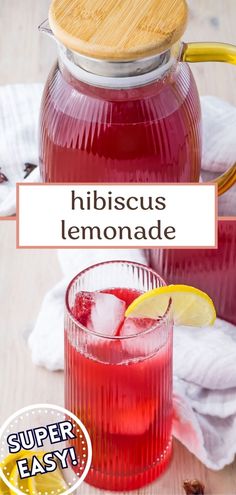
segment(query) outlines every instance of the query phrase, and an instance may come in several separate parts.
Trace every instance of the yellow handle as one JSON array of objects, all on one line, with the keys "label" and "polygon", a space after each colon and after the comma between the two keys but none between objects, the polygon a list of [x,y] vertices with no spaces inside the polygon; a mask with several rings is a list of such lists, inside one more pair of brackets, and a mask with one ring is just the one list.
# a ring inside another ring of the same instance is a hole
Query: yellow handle
[{"label": "yellow handle", "polygon": [[181,59],[186,62],[196,63],[197,62],[224,62],[236,65],[236,46],[230,44],[220,43],[197,42],[195,43],[183,43],[183,46],[181,55]]},{"label": "yellow handle", "polygon": [[[224,62],[236,65],[236,46],[228,44],[220,43],[197,42],[195,43],[183,43],[181,55],[181,60],[185,62],[193,63],[200,62]],[[218,194],[219,196],[223,194],[233,186],[236,182],[236,164],[234,164],[230,169],[214,181],[218,184]]]},{"label": "yellow handle", "polygon": [[226,172],[214,180],[213,182],[217,183],[218,187],[218,196],[222,195],[230,189],[236,182],[236,164],[233,165],[233,166],[229,168]]}]

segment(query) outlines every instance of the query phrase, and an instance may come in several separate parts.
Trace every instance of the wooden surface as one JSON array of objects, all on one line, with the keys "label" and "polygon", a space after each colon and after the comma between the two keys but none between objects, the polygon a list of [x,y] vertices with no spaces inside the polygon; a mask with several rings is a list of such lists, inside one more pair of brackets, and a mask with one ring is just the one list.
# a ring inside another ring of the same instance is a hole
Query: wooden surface
[{"label": "wooden surface", "polygon": [[[0,221],[0,327],[1,335],[0,358],[0,387],[1,392],[0,423],[20,407],[39,402],[53,402],[63,405],[63,373],[51,373],[33,366],[31,360],[24,336],[30,331],[40,306],[43,295],[61,276],[55,252],[49,251],[15,250],[15,223],[11,221]],[[46,18],[49,2],[45,0],[36,1],[30,0],[0,0],[0,57],[1,63],[0,84],[44,81],[56,54],[55,46],[49,39],[37,33],[37,25]],[[207,469],[181,445],[175,442],[173,461],[169,470],[158,482],[138,493],[145,495],[182,495],[182,480],[187,477],[198,477],[207,485],[206,495],[236,495],[236,463],[219,472],[213,472]],[[236,0],[192,0],[192,5],[189,28],[185,36],[185,40],[214,40],[236,43],[235,21],[236,15]],[[233,67],[214,64],[200,64],[193,67],[201,94],[214,94],[236,104],[236,71]],[[102,493],[84,484],[83,495],[97,494]]]},{"label": "wooden surface", "polygon": [[[1,393],[0,424],[11,414],[20,408],[30,404],[48,402],[63,405],[63,372],[52,373],[32,365],[30,354],[26,342],[26,337],[31,329],[46,290],[53,286],[60,278],[60,271],[55,251],[37,250],[15,250],[15,221],[0,221],[0,323],[1,335],[0,358],[0,387]],[[236,462],[232,465],[219,472],[214,472],[207,469],[179,443],[175,442],[173,460],[169,470],[161,479],[138,493],[145,495],[181,495],[183,492],[181,488],[183,479],[197,477],[205,483],[207,487],[206,495],[232,495],[236,493]],[[97,495],[105,493],[83,484],[83,495]]]},{"label": "wooden surface", "polygon": [[132,2],[125,0],[121,2],[114,0],[53,0],[50,10],[49,21],[52,29],[57,38],[69,48],[91,57],[115,60],[130,59],[137,57],[147,57],[164,51],[181,38],[186,26],[187,18],[187,8],[185,0],[136,0]]}]

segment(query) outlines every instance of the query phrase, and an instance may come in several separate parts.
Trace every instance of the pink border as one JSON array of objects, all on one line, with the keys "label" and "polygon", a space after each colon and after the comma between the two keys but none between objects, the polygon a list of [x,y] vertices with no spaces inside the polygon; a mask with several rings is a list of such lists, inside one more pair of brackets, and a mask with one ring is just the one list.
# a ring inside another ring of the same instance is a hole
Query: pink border
[{"label": "pink border", "polygon": [[19,246],[19,213],[20,209],[19,198],[19,190],[20,186],[28,187],[29,186],[48,186],[48,187],[56,185],[57,186],[81,186],[114,185],[129,186],[134,184],[138,185],[153,186],[160,186],[164,185],[169,186],[175,186],[178,184],[176,183],[119,183],[74,183],[73,184],[67,183],[17,183],[16,186],[16,249],[122,249],[179,249],[200,249],[198,250],[207,249],[218,249],[218,195],[217,197],[218,188],[217,184],[212,182],[204,183],[179,183],[179,185],[184,186],[198,186],[205,187],[212,184],[215,188],[215,246],[205,246],[201,247],[197,246],[188,247],[184,246],[180,246],[176,247],[172,246],[139,246],[107,246],[60,246]]},{"label": "pink border", "polygon": [[2,216],[4,217],[0,217],[0,221],[7,221],[16,220],[16,216]]}]

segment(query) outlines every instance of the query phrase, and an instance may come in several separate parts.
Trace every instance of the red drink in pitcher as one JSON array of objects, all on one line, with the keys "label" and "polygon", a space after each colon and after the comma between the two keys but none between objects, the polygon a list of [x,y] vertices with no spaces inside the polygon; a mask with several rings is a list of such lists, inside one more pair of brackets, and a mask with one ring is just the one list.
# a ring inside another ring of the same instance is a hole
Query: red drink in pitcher
[{"label": "red drink in pitcher", "polygon": [[[79,417],[87,428],[91,438],[93,452],[91,469],[86,479],[89,483],[101,488],[113,490],[128,490],[140,487],[154,480],[167,466],[171,455],[172,405],[172,323],[169,311],[158,320],[129,318],[125,319],[123,314],[130,303],[144,291],[146,283],[158,286],[162,281],[154,272],[142,266],[131,263],[113,262],[99,265],[86,270],[72,281],[67,294],[67,310],[65,334],[66,376],[66,407]],[[114,283],[116,270],[120,272],[117,278],[123,277],[123,282],[131,282],[131,287],[107,289],[101,291],[85,292],[84,287],[93,287],[95,280],[99,280],[101,276],[109,276],[109,269]],[[134,284],[139,286],[138,290],[133,288]]]},{"label": "red drink in pitcher", "polygon": [[180,65],[179,69],[171,71],[165,78],[139,88],[117,89],[100,88],[80,82],[71,75],[62,63],[53,69],[46,86],[42,103],[41,124],[40,159],[42,178],[46,182],[198,182],[200,173],[201,151],[201,142],[200,105],[197,90],[191,71],[186,64]]}]

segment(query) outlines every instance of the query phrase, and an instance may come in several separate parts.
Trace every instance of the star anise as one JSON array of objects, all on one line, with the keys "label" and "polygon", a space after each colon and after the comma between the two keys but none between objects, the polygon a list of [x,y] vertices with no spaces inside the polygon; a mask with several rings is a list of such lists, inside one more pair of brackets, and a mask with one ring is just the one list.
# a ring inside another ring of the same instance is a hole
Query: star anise
[{"label": "star anise", "polygon": [[196,480],[185,480],[183,484],[183,487],[185,491],[186,495],[204,495],[205,487],[200,481]]},{"label": "star anise", "polygon": [[31,173],[36,167],[37,169],[37,165],[36,165],[29,163],[25,163],[24,173],[25,172],[24,178],[26,179]]},{"label": "star anise", "polygon": [[4,173],[0,172],[0,184],[5,183],[3,182],[8,182],[8,179]]}]

